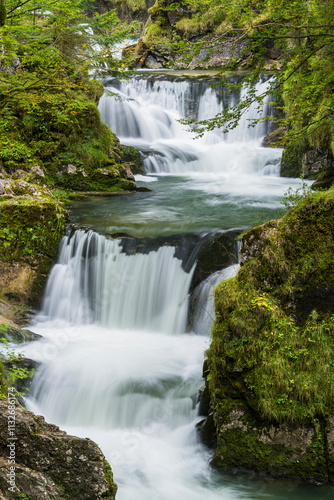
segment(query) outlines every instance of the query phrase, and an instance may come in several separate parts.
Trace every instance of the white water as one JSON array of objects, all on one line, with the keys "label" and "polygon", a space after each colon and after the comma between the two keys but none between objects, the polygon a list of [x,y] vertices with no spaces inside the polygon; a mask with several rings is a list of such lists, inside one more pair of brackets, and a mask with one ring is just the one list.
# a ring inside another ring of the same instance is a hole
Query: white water
[{"label": "white water", "polygon": [[[112,87],[107,88],[117,93],[119,97],[110,97],[106,94],[100,101],[101,117],[120,138],[122,143],[137,146],[149,155],[144,162],[146,172],[157,174],[204,174],[205,178],[213,173],[217,181],[249,185],[254,183],[253,178],[260,175],[279,176],[281,150],[260,147],[268,127],[268,122],[263,121],[253,128],[249,128],[250,118],[263,118],[270,114],[268,102],[258,116],[255,103],[242,117],[237,128],[226,134],[220,131],[209,132],[195,142],[194,135],[186,126],[180,124],[178,120],[192,116],[201,121],[214,116],[224,109],[223,99],[218,97],[216,91],[206,84],[204,94],[202,88],[189,80],[173,81],[148,80],[135,78],[120,85],[119,89]],[[256,87],[257,93],[262,94],[268,86],[268,82],[259,82]],[[229,97],[232,104],[240,95],[236,94]],[[241,97],[245,95],[246,90],[241,90]]]},{"label": "white water", "polygon": [[158,251],[146,255],[140,254],[129,256],[122,252],[121,242],[117,240],[110,240],[93,232],[86,233],[82,230],[76,232],[72,238],[65,236],[61,242],[59,261],[53,268],[49,277],[44,298],[42,310],[36,320],[51,319],[58,319],[70,324],[81,324],[97,322],[104,326],[112,328],[146,328],[154,331],[158,330],[169,333],[184,331],[187,313],[187,295],[193,272],[187,274],[182,269],[182,262],[174,257],[175,248],[168,246],[160,247]]},{"label": "white water", "polygon": [[[197,439],[195,425],[198,420],[196,399],[202,383],[201,372],[205,349],[209,346],[207,335],[185,334],[188,291],[192,274],[183,271],[180,260],[174,257],[174,247],[163,247],[146,255],[124,255],[118,242],[90,232],[77,231],[72,238],[65,237],[62,242],[59,259],[49,277],[42,311],[36,319],[34,330],[44,336],[43,341],[27,345],[23,353],[43,363],[35,377],[28,402],[28,407],[75,435],[89,436],[98,442],[112,465],[119,487],[118,498],[126,500],[185,499],[218,498],[204,485],[210,476],[207,453]],[[227,486],[224,490],[224,499],[235,498]],[[104,293],[101,301],[97,297],[99,289]],[[100,326],[106,321],[107,327]]]},{"label": "white water", "polygon": [[192,330],[198,334],[210,336],[212,324],[215,320],[214,299],[214,289],[220,282],[235,276],[239,268],[239,263],[228,267],[220,271],[218,271],[212,274],[199,285],[194,291],[192,299],[196,304],[196,308],[192,325]]},{"label": "white water", "polygon": [[[35,377],[28,402],[28,407],[73,434],[94,439],[99,444],[113,468],[114,475],[119,487],[117,500],[216,500],[306,498],[308,494],[286,496],[286,487],[271,487],[270,483],[246,481],[239,476],[217,476],[209,467],[210,454],[198,441],[195,425],[201,418],[197,414],[197,394],[203,383],[201,376],[205,350],[210,346],[208,334],[212,315],[212,290],[218,279],[224,279],[236,271],[235,265],[203,282],[198,291],[199,307],[195,318],[194,333],[185,331],[189,287],[192,273],[184,272],[180,260],[174,257],[175,247],[162,246],[158,251],[146,254],[124,255],[120,243],[91,232],[78,231],[71,239],[65,237],[61,245],[59,261],[50,274],[42,310],[31,328],[45,338],[23,347],[22,352],[42,363]],[[226,137],[218,133],[207,135],[196,143],[175,119],[194,112],[202,118],[214,113],[221,104],[211,89],[195,94],[188,81],[154,82],[151,87],[142,79],[123,84],[121,91],[136,100],[119,102],[107,97],[101,103],[102,115],[128,144],[140,144],[143,150],[152,153],[145,160],[149,172],[186,174],[195,180],[187,185],[176,184],[174,190],[190,193],[198,189],[207,194],[206,202],[217,203],[216,195],[235,197],[236,201],[249,199],[249,205],[264,195],[277,196],[282,194],[281,181],[278,176],[280,152],[259,147],[265,131],[262,125],[255,129],[247,129],[246,116],[238,130]],[[128,205],[134,202],[134,210],[141,220],[133,197],[121,201]],[[190,110],[193,99],[199,102],[198,110]]]}]

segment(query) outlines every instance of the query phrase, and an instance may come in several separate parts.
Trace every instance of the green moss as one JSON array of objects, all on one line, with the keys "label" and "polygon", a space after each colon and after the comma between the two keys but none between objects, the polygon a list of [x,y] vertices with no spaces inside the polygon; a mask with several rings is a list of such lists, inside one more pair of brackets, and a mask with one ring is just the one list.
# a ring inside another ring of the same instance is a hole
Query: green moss
[{"label": "green moss", "polygon": [[[327,192],[309,194],[279,221],[273,221],[257,227],[243,235],[242,254],[248,259],[235,278],[223,282],[216,288],[215,297],[216,316],[208,358],[209,373],[207,379],[217,424],[218,445],[213,464],[218,467],[236,467],[258,471],[264,470],[273,475],[317,481],[328,481],[326,437],[326,424],[334,409],[334,266],[334,187]],[[296,452],[296,447],[285,443],[267,442],[261,438],[261,432],[279,429],[306,429],[312,437],[303,453]],[[244,412],[242,420],[247,430],[240,425],[231,425],[231,412],[236,410]]]},{"label": "green moss", "polygon": [[149,25],[149,26],[145,32],[145,44],[149,45],[159,43],[163,35],[163,31],[161,27],[157,24],[153,23]]},{"label": "green moss", "polygon": [[41,200],[31,199],[12,200],[2,201],[0,204],[0,250],[1,260],[7,262],[22,260],[32,261],[42,255],[50,258],[54,258],[58,247],[59,241],[64,231],[64,208],[62,204],[55,200],[45,198]]},{"label": "green moss", "polygon": [[114,481],[112,470],[109,464],[105,459],[104,461],[104,476],[110,488],[110,490],[112,493],[111,497],[107,497],[110,499],[108,500],[114,500],[116,495],[117,490],[117,486],[115,482]]},{"label": "green moss", "polygon": [[7,13],[5,5],[1,4],[0,5],[0,27],[5,25],[6,21]]},{"label": "green moss", "polygon": [[[96,104],[104,89],[100,83],[93,81],[85,81],[85,90],[81,95],[73,92],[40,95],[32,92],[13,102],[12,106],[7,108],[0,120],[0,160],[6,173],[12,173],[19,169],[28,171],[33,165],[38,164],[44,169],[46,176],[44,180],[50,186],[63,188],[78,191],[122,190],[122,183],[129,189],[129,182],[112,179],[108,186],[105,179],[96,180],[95,171],[113,165],[117,167],[121,161],[121,147],[119,141],[106,124],[102,123]],[[62,175],[68,164],[77,167],[77,175]]]},{"label": "green moss", "polygon": [[307,448],[305,453],[295,453],[295,449],[278,444],[267,444],[258,440],[260,429],[254,430],[248,426],[247,431],[239,428],[232,428],[223,433],[219,433],[216,453],[211,463],[215,468],[226,468],[237,467],[240,469],[262,473],[265,471],[276,477],[284,477],[294,479],[298,478],[306,481],[321,482],[326,482],[328,478],[325,454],[323,432],[313,436],[311,444]]},{"label": "green moss", "polygon": [[138,150],[130,146],[123,146],[122,144],[121,149],[121,158],[122,162],[129,163],[131,164],[131,169],[134,175],[135,174],[141,174],[145,173],[143,166],[142,156]]},{"label": "green moss", "polygon": [[301,143],[296,141],[287,144],[283,152],[281,164],[281,177],[300,177],[301,173],[302,165],[302,158],[304,154],[308,151],[309,147],[306,143]]}]

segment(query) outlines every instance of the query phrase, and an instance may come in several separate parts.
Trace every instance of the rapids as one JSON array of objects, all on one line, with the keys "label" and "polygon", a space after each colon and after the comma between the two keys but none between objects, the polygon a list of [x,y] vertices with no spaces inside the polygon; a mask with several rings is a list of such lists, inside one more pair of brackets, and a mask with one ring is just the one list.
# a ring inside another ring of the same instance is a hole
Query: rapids
[{"label": "rapids", "polygon": [[[297,186],[299,181],[279,178],[281,150],[262,148],[261,143],[268,127],[265,121],[250,129],[246,126],[256,110],[252,108],[232,133],[211,132],[198,140],[179,122],[180,118],[209,118],[239,97],[210,86],[211,80],[141,75],[121,83],[111,80],[106,85],[116,96],[105,95],[100,104],[102,118],[120,138],[122,143],[138,147],[142,153],[147,176],[138,177],[139,183],[150,187],[153,191],[114,198],[109,196],[74,204],[71,209],[72,221],[89,227],[89,231],[79,230],[64,237],[60,247],[59,258],[49,276],[42,307],[30,328],[43,336],[42,340],[22,346],[21,352],[40,362],[27,403],[28,407],[72,434],[91,438],[98,443],[112,467],[118,487],[117,500],[251,500],[270,499],[305,500],[329,498],[330,490],[269,479],[259,479],[241,474],[218,474],[209,467],[211,452],[199,442],[195,426],[202,418],[198,413],[198,392],[203,384],[202,367],[213,317],[213,288],[219,281],[237,273],[237,265],[229,267],[208,278],[195,291],[198,305],[190,332],[187,326],[188,296],[195,265],[173,242],[182,237],[186,242],[195,234],[198,242],[210,232],[249,227],[256,223],[256,214],[274,216],[287,186]],[[144,249],[125,252],[117,233],[145,239]],[[261,92],[267,84],[265,79],[257,84]],[[271,112],[267,103],[262,116]],[[191,245],[182,245],[192,255]]]}]

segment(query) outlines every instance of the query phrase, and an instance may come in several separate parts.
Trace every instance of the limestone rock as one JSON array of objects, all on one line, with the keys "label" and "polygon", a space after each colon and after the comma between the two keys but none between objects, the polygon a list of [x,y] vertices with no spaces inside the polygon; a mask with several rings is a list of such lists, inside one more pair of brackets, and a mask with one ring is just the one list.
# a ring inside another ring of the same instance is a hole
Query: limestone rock
[{"label": "limestone rock", "polygon": [[73,164],[70,164],[62,166],[62,172],[68,174],[77,174],[77,168]]},{"label": "limestone rock", "polygon": [[[84,439],[68,435],[66,432],[60,430],[57,426],[46,423],[43,417],[37,416],[17,405],[15,411],[15,435],[17,439],[15,443],[15,469],[17,480],[15,494],[28,492],[24,489],[30,482],[40,489],[41,493],[38,497],[34,495],[30,498],[69,498],[73,500],[92,500],[96,499],[115,500],[116,486],[113,480],[110,468],[98,446],[88,438]],[[0,464],[0,486],[3,492],[6,492],[4,481],[4,461],[8,460],[9,451],[8,446],[8,401],[0,401],[0,455],[3,459]],[[24,477],[20,478],[19,470],[24,471]],[[42,496],[43,489],[50,496]],[[11,498],[7,489],[7,494],[4,498]]]},{"label": "limestone rock", "polygon": [[0,261],[0,295],[5,295],[16,298],[17,300],[22,301],[26,299],[31,289],[33,283],[36,277],[36,273],[28,263],[8,263]]},{"label": "limestone rock", "polygon": [[[20,328],[16,325],[10,324],[3,328],[0,332],[0,340],[5,339],[9,342],[17,344],[37,340],[42,336],[30,331]],[[0,325],[6,324],[1,321],[2,316],[0,314]]]},{"label": "limestone rock", "polygon": [[163,65],[155,59],[155,57],[151,55],[148,55],[145,61],[145,67],[149,69],[159,69],[163,68]]},{"label": "limestone rock", "polygon": [[119,169],[119,170],[121,177],[125,178],[129,180],[134,181],[135,179],[130,167],[128,166],[121,166]]},{"label": "limestone rock", "polygon": [[21,179],[13,183],[11,187],[15,195],[20,195],[31,196],[36,197],[41,196],[41,192],[39,190],[36,186],[25,181]]},{"label": "limestone rock", "polygon": [[4,186],[2,182],[0,182],[0,195],[6,194],[5,193],[5,191]]},{"label": "limestone rock", "polygon": [[329,480],[326,463],[326,442],[322,433],[317,432],[315,428],[300,425],[272,424],[265,424],[261,421],[256,421],[245,405],[237,400],[234,407],[231,399],[231,409],[224,419],[216,419],[217,449],[211,464],[217,468],[236,467],[243,470],[269,474],[275,477],[288,477],[301,479],[314,482],[325,482]]},{"label": "limestone rock", "polygon": [[45,175],[41,167],[37,164],[30,169],[30,171],[34,178],[44,178],[45,176]]},{"label": "limestone rock", "polygon": [[316,148],[305,153],[302,158],[302,173],[305,178],[318,174],[322,171],[331,168],[333,165],[333,161],[329,154],[328,150],[325,150],[321,148]]}]

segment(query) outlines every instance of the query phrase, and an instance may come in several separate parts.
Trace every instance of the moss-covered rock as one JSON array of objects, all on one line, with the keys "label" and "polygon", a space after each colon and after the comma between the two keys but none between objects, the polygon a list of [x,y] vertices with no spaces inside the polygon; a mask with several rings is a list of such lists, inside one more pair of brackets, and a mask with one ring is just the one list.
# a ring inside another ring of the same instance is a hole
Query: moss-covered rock
[{"label": "moss-covered rock", "polygon": [[[71,91],[50,95],[28,94],[25,99],[14,101],[6,110],[6,115],[0,122],[0,160],[4,173],[16,178],[19,184],[13,184],[12,193],[20,195],[24,193],[34,195],[30,190],[35,188],[21,183],[34,181],[41,184],[41,179],[50,188],[60,188],[78,191],[106,191],[135,190],[135,183],[130,184],[126,170],[127,165],[122,159],[121,145],[118,139],[102,121],[96,104],[103,93],[103,86],[93,80],[87,81],[82,74],[85,85],[81,95]],[[104,168],[114,168],[118,175],[98,179],[95,175],[96,171]],[[125,169],[120,169],[123,165]]]},{"label": "moss-covered rock", "polygon": [[23,308],[28,304],[32,306],[37,306],[48,273],[54,261],[60,240],[64,232],[66,213],[63,204],[51,196],[31,197],[21,197],[0,201],[0,298],[20,303]]},{"label": "moss-covered rock", "polygon": [[269,474],[278,477],[298,478],[308,481],[320,482],[333,481],[333,467],[334,355],[334,188],[327,192],[308,195],[281,220],[269,222],[246,233],[242,239],[242,266],[236,278],[221,283],[215,291],[216,319],[211,347],[208,352],[207,384],[211,394],[211,405],[216,426],[217,444],[213,465],[220,468],[237,468]]},{"label": "moss-covered rock", "polygon": [[[34,415],[13,402],[15,398],[11,395],[8,401],[0,401],[0,491],[5,499],[20,498],[24,495],[30,498],[41,498],[59,500],[69,499],[74,500],[114,500],[117,488],[110,467],[98,446],[89,439],[84,439],[68,435],[56,426],[46,423],[43,417]],[[8,489],[8,474],[10,470],[8,440],[8,407],[10,403],[15,409],[15,432],[19,439],[19,445],[15,446],[15,473],[14,496]]]}]

